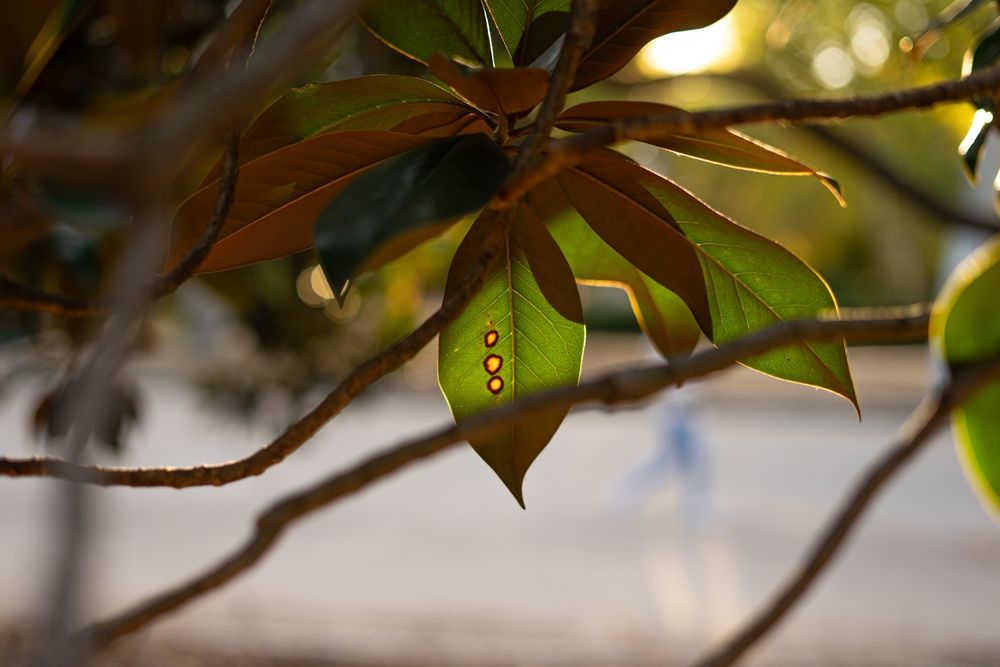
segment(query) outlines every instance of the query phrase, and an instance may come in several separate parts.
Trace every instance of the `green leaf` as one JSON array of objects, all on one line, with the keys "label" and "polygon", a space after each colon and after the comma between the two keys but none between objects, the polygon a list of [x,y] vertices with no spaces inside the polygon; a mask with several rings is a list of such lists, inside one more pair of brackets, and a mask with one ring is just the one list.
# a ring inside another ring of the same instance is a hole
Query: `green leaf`
[{"label": "green leaf", "polygon": [[571,0],[485,0],[485,4],[495,23],[501,38],[512,57],[515,65],[521,66],[531,63],[561,35],[566,31],[571,4]]},{"label": "green leaf", "polygon": [[[241,166],[257,159],[315,136],[336,131],[362,130],[381,131],[401,131],[414,134],[427,134],[427,128],[414,125],[429,117],[435,126],[442,126],[465,119],[481,118],[477,111],[446,90],[427,81],[413,77],[394,75],[372,75],[352,79],[307,85],[287,92],[274,102],[254,121],[241,140],[239,156]],[[218,179],[220,167],[216,166],[203,186]]]},{"label": "green leaf", "polygon": [[[316,136],[263,156],[242,168],[237,184],[234,201],[217,242],[199,269],[203,272],[218,271],[285,256],[313,247],[313,223],[331,201],[353,178],[401,153],[427,144],[435,139],[392,132],[368,132],[356,131]],[[168,266],[173,266],[199,241],[212,215],[218,196],[218,182],[203,187],[186,200],[178,210],[173,224]]]},{"label": "green leaf", "polygon": [[[841,205],[845,205],[840,187],[831,177],[808,166],[777,148],[730,129],[703,130],[697,134],[676,134],[650,140],[646,142],[678,154],[738,169],[789,176],[813,176],[832,193]],[[682,111],[676,107],[650,102],[603,101],[580,104],[561,113],[556,125],[561,129],[579,132],[623,119]]]},{"label": "green leaf", "polygon": [[[711,341],[720,344],[783,321],[812,317],[837,308],[834,296],[820,276],[786,249],[728,220],[673,183],[610,150],[593,155],[586,163],[564,171],[557,179],[573,205],[604,240],[643,271],[682,297]],[[827,389],[858,405],[843,342],[802,343],[785,346],[744,361],[747,366],[775,377]],[[679,250],[686,245],[699,262],[703,291],[701,296],[691,290],[688,279],[680,282],[670,272],[689,272],[688,260]]]},{"label": "green leaf", "polygon": [[[977,250],[956,269],[938,297],[930,328],[931,339],[935,350],[953,369],[996,357],[1000,352],[1000,311],[997,307],[997,295],[1000,291],[1000,236],[995,236],[992,240]],[[984,507],[1000,522],[1000,431],[997,427],[997,416],[1000,412],[1000,381],[992,381],[954,411],[952,420],[956,446],[968,480],[977,493]]]},{"label": "green leaf", "polygon": [[488,14],[479,0],[371,0],[362,14],[362,20],[373,33],[391,47],[405,55],[426,64],[432,55],[439,52],[449,56],[456,56],[475,64],[492,67],[497,64],[490,36],[491,30]]},{"label": "green leaf", "polygon": [[560,246],[577,280],[587,284],[616,287],[627,292],[636,319],[646,334],[664,357],[685,356],[693,350],[700,337],[700,331],[689,309],[678,296],[635,268],[632,264],[608,245],[589,227],[569,204],[559,187],[553,180],[534,188],[526,200],[546,223],[549,230]]},{"label": "green leaf", "polygon": [[573,89],[580,89],[607,78],[619,71],[649,41],[664,34],[707,26],[721,18],[736,4],[736,0],[602,0],[597,22],[597,30],[591,47],[581,60]]},{"label": "green leaf", "polygon": [[368,171],[345,188],[320,215],[315,226],[315,243],[324,272],[335,294],[341,299],[350,283],[368,256],[393,238],[420,228],[432,227],[477,210],[486,203],[508,174],[509,164],[504,151],[485,135],[477,134],[441,139],[399,155]]},{"label": "green leaf", "polygon": [[[521,204],[505,241],[504,257],[461,316],[441,333],[438,370],[440,386],[456,421],[553,387],[578,383],[585,337],[579,300],[571,270],[548,233],[526,205]],[[493,469],[523,508],[523,479],[529,467],[551,439],[567,413],[567,408],[553,408],[533,416],[529,422],[502,425],[489,435],[469,441],[473,448]],[[469,273],[496,221],[493,213],[487,212],[478,219],[459,248],[451,265],[445,295],[446,300]],[[550,300],[560,303],[558,310]]]}]

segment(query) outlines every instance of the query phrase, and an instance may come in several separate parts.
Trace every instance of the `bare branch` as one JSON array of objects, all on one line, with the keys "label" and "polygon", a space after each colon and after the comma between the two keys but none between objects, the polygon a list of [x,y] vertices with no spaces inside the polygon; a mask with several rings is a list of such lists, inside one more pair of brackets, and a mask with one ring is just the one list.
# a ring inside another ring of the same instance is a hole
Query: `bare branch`
[{"label": "bare branch", "polygon": [[624,119],[569,137],[552,142],[547,157],[521,179],[508,184],[498,197],[501,202],[514,202],[532,188],[557,174],[566,166],[577,163],[589,153],[606,146],[630,140],[641,141],[674,134],[696,134],[701,131],[755,123],[789,123],[877,116],[901,111],[925,109],[946,103],[965,101],[977,97],[993,97],[1000,88],[1000,65],[992,65],[963,79],[953,80],[876,95],[829,99],[800,98],[695,112],[677,111],[649,116]]},{"label": "bare branch", "polygon": [[[24,477],[78,478],[100,486],[165,487],[220,486],[263,473],[295,451],[369,385],[409,360],[458,314],[481,284],[486,270],[497,259],[495,245],[487,248],[474,277],[456,293],[456,299],[447,303],[414,332],[391,348],[357,368],[315,408],[271,443],[247,458],[221,464],[186,467],[140,468],[115,468],[96,466],[77,466],[59,458],[39,457],[19,459],[0,457],[0,476]],[[843,338],[856,342],[911,342],[925,337],[929,314],[925,306],[897,309],[853,310],[853,319],[825,320],[796,320],[766,329],[690,358],[671,360],[667,365],[623,370],[597,381],[542,393],[515,403],[496,414],[516,416],[540,402],[542,408],[602,399],[609,390],[621,401],[637,401],[667,386],[723,369],[740,360],[793,341]]]},{"label": "bare branch", "polygon": [[[434,455],[472,437],[489,433],[500,425],[505,426],[532,418],[538,411],[581,403],[602,403],[608,405],[635,402],[667,387],[726,368],[740,360],[795,341],[829,339],[844,336],[867,341],[918,335],[927,329],[928,313],[921,311],[865,320],[801,320],[774,326],[720,347],[666,365],[615,372],[579,385],[549,390],[469,418],[457,424],[374,455],[350,470],[335,475],[274,505],[258,517],[254,534],[243,547],[206,572],[151,599],[115,618],[92,625],[81,632],[80,638],[86,645],[99,649],[237,577],[262,558],[286,528],[300,518],[356,491],[410,464]],[[991,367],[991,371],[1000,372],[999,363]]]},{"label": "bare branch", "polygon": [[692,667],[724,667],[733,664],[759,641],[775,628],[815,582],[839,551],[875,497],[895,475],[921,451],[935,431],[945,422],[951,411],[960,405],[989,380],[1000,374],[1000,358],[962,372],[948,385],[935,395],[928,397],[920,404],[900,430],[896,443],[871,465],[817,538],[815,543],[788,580],[765,606],[729,639],[694,663]]}]

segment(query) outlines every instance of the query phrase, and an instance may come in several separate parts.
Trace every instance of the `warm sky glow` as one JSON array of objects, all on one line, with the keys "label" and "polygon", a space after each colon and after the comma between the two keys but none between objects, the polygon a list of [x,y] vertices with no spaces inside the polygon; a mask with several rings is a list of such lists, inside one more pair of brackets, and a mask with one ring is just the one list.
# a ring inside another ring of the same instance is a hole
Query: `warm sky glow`
[{"label": "warm sky glow", "polygon": [[733,57],[737,51],[738,36],[731,14],[705,28],[669,34],[655,39],[645,46],[638,55],[637,62],[642,73],[650,77],[701,72]]}]

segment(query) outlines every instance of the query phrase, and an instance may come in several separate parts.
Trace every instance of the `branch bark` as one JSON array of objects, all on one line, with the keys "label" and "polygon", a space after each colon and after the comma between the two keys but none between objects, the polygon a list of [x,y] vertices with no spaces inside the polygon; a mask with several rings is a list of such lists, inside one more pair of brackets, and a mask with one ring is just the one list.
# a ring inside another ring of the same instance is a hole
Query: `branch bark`
[{"label": "branch bark", "polygon": [[[261,474],[293,453],[365,388],[410,359],[456,316],[480,286],[484,275],[499,254],[497,242],[491,255],[484,255],[474,276],[456,295],[456,300],[445,304],[417,330],[388,350],[357,368],[315,408],[276,439],[249,457],[221,464],[188,467],[138,468],[114,468],[98,466],[78,466],[56,457],[9,458],[0,456],[0,476],[17,477],[77,478],[98,486],[166,487],[220,486]],[[596,387],[593,382],[542,393],[503,409],[515,415],[541,400],[543,407],[551,407],[554,400],[560,405],[601,398],[603,391],[612,390],[624,400],[639,400],[670,384],[720,370],[742,359],[790,342],[840,338],[855,342],[909,342],[925,337],[930,314],[926,306],[918,306],[901,309],[853,310],[851,319],[825,320],[798,320],[775,326],[687,359],[670,360],[666,365],[626,370],[607,376]]]},{"label": "branch bark", "polygon": [[572,136],[552,142],[546,158],[521,178],[508,184],[497,198],[503,204],[516,201],[532,188],[557,174],[566,166],[577,163],[590,153],[606,146],[630,140],[641,141],[674,134],[695,134],[704,130],[756,123],[795,123],[805,121],[823,121],[877,116],[901,111],[925,109],[946,103],[965,101],[977,97],[994,97],[1000,87],[1000,65],[993,65],[963,79],[953,80],[883,94],[832,99],[799,98],[694,112],[680,111],[621,120]]},{"label": "branch bark", "polygon": [[[430,457],[472,437],[488,433],[495,428],[531,418],[540,410],[583,403],[601,403],[609,406],[641,400],[664,388],[726,368],[740,360],[795,341],[837,338],[844,336],[873,340],[917,335],[926,330],[928,313],[922,311],[865,320],[801,320],[774,326],[728,344],[666,365],[615,372],[576,386],[553,389],[516,401],[501,408],[477,415],[459,423],[384,451],[345,472],[334,475],[303,491],[287,497],[258,516],[254,533],[242,547],[200,575],[144,602],[119,616],[93,625],[81,631],[80,638],[86,645],[98,649],[156,620],[163,615],[210,591],[220,587],[246,571],[267,553],[287,527],[304,516],[363,488],[414,462]],[[990,366],[991,377],[1000,373],[1000,362]]]},{"label": "branch bark", "polygon": [[694,663],[691,667],[725,667],[733,664],[777,626],[810,589],[838,553],[871,503],[891,479],[923,449],[931,437],[946,420],[951,412],[988,381],[1000,375],[1000,358],[963,372],[937,394],[928,397],[920,404],[900,430],[896,443],[881,456],[864,474],[822,531],[800,564],[768,603],[729,639]]}]

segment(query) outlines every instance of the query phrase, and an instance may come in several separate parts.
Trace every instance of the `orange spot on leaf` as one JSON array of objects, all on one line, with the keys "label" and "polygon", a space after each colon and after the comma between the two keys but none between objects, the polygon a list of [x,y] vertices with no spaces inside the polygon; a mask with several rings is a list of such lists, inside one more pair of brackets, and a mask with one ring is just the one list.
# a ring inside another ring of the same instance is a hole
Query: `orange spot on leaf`
[{"label": "orange spot on leaf", "polygon": [[503,359],[500,355],[490,355],[485,358],[483,364],[486,371],[491,375],[495,375],[501,368],[503,364]]},{"label": "orange spot on leaf", "polygon": [[487,383],[487,387],[490,392],[494,394],[499,394],[503,390],[504,384],[503,379],[498,376],[494,376],[489,379]]},{"label": "orange spot on leaf", "polygon": [[495,330],[490,330],[485,334],[484,339],[484,343],[487,348],[491,348],[496,345],[499,339],[499,333]]}]

